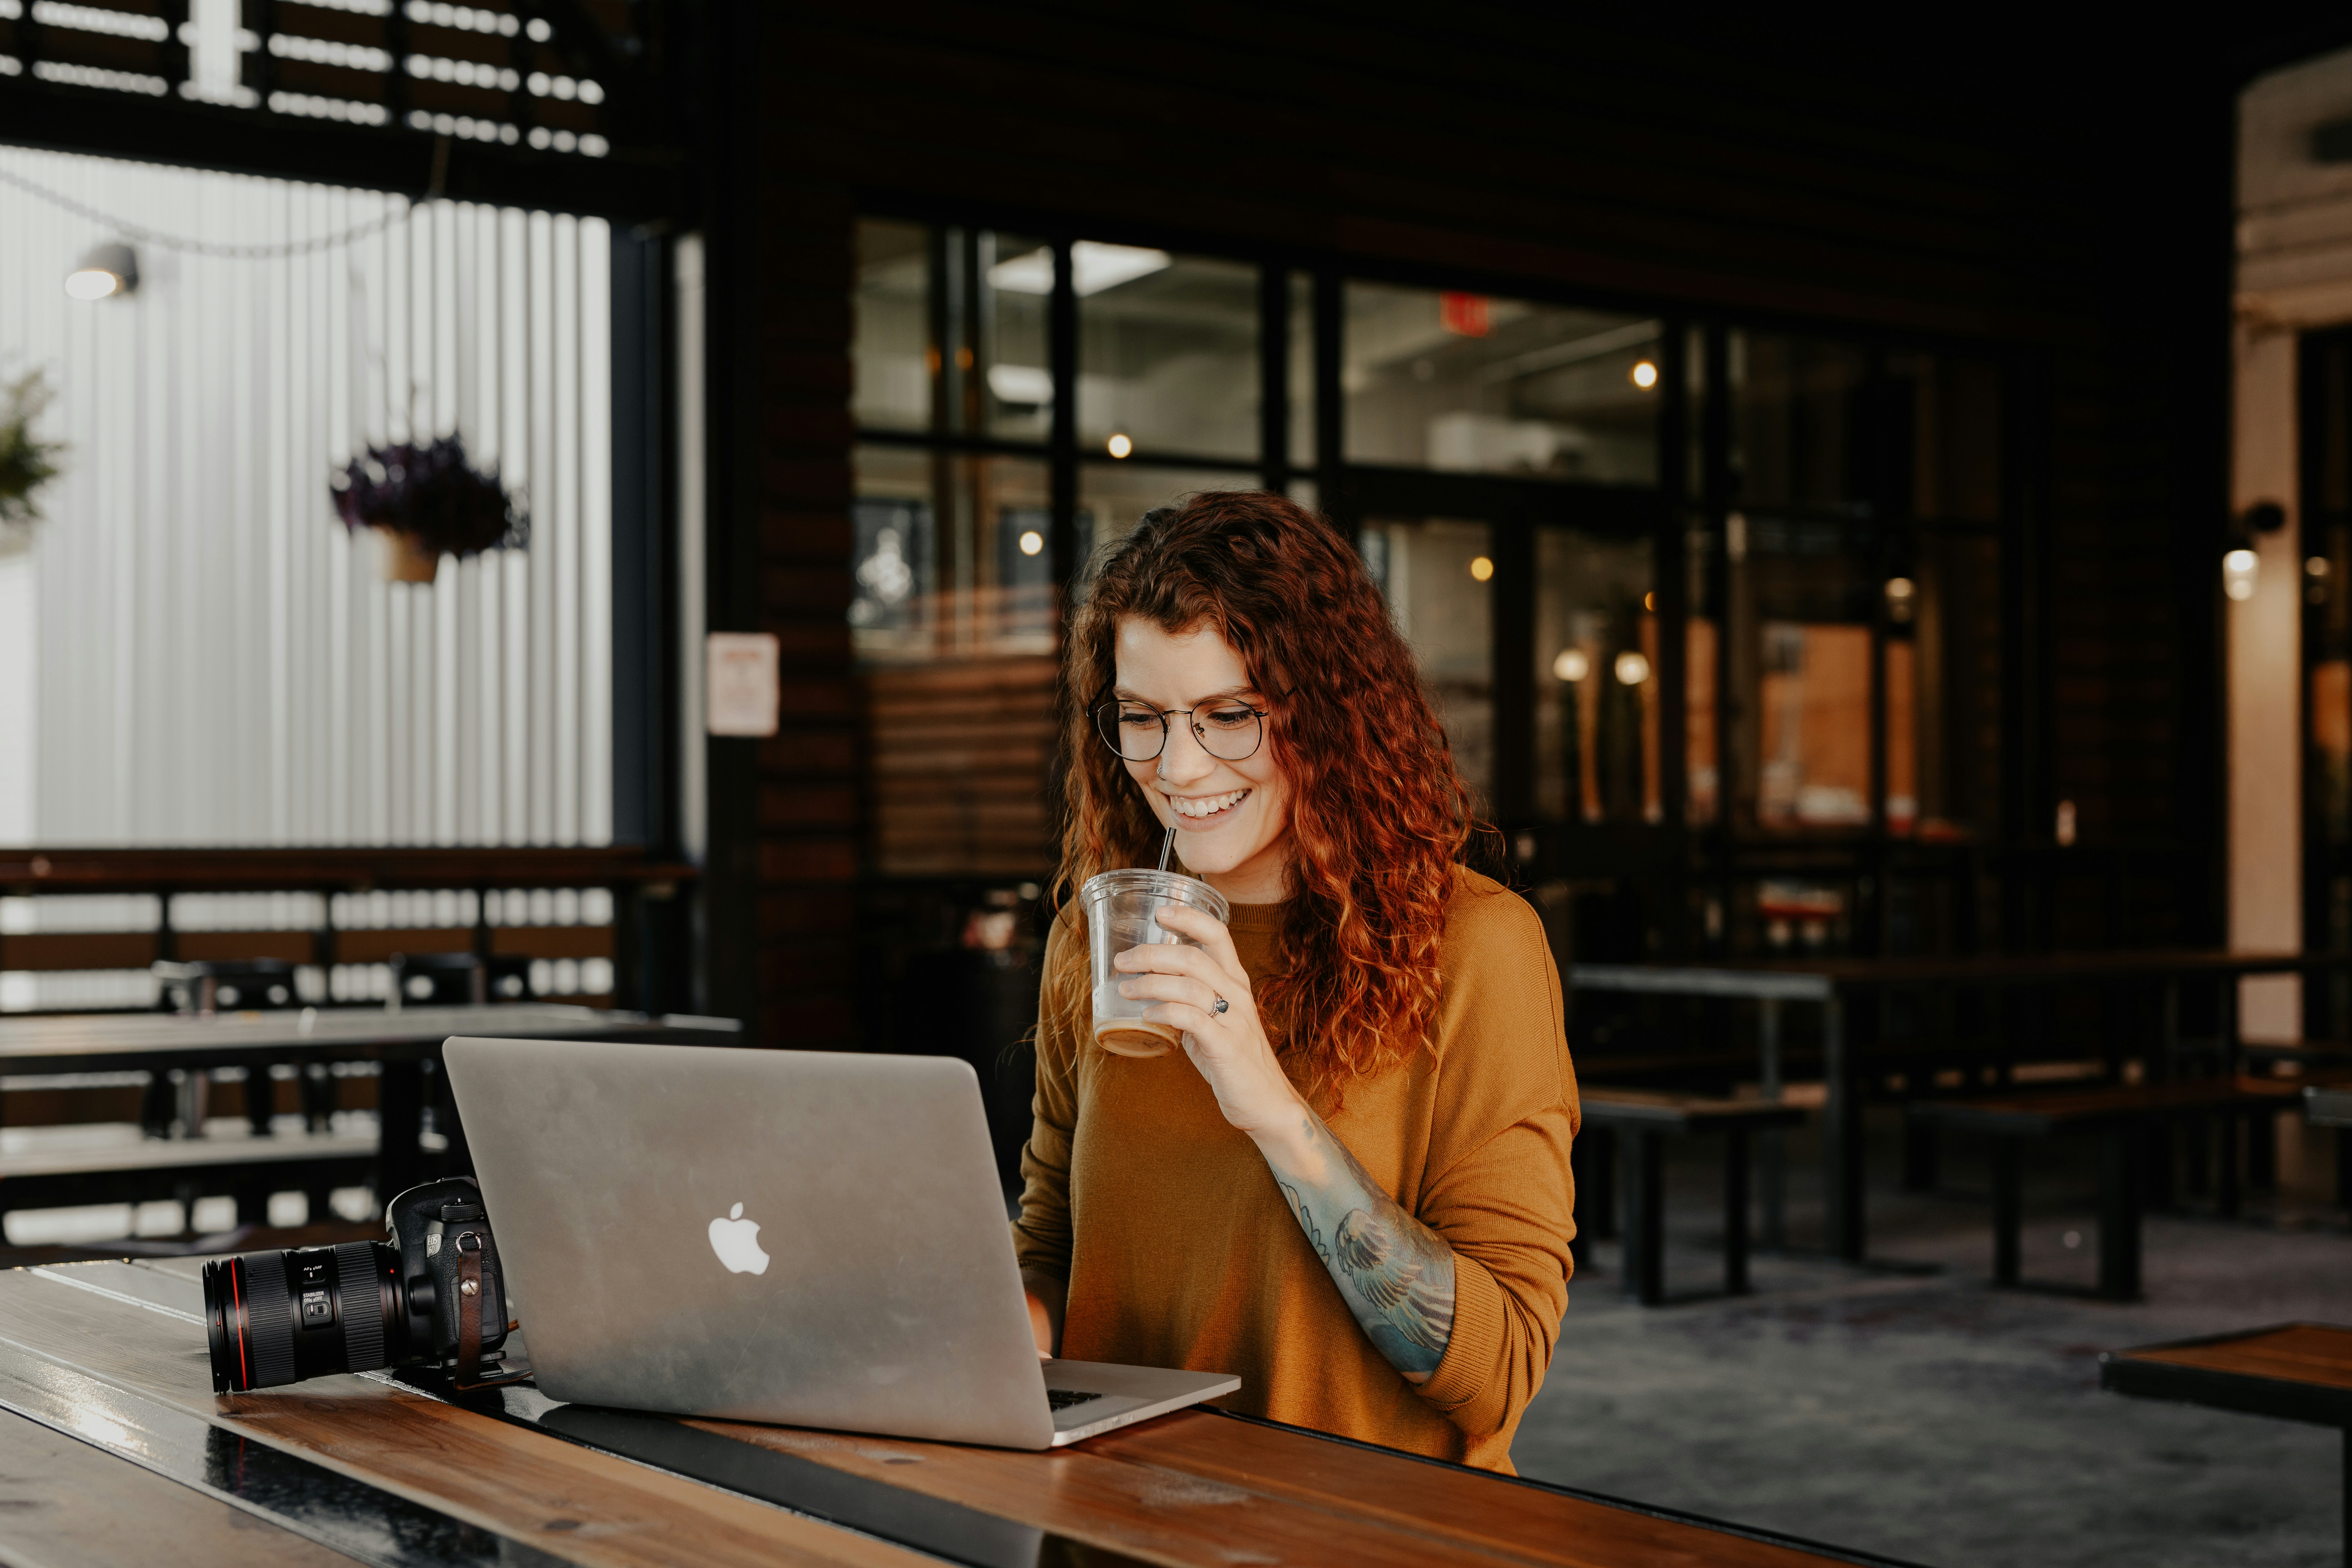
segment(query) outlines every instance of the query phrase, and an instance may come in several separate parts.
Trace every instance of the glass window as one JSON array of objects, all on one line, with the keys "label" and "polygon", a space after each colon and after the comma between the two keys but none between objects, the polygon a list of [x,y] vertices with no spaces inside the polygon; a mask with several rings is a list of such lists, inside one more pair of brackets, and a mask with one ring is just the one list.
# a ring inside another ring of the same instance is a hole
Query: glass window
[{"label": "glass window", "polygon": [[1480,797],[1482,812],[1494,786],[1494,700],[1492,677],[1494,559],[1487,523],[1433,518],[1425,521],[1370,521],[1360,532],[1360,546],[1368,569],[1384,592],[1400,632],[1415,649],[1424,681],[1443,723],[1461,774]]},{"label": "glass window", "polygon": [[1537,535],[1536,679],[1537,805],[1542,816],[1580,822],[1656,822],[1662,819],[1657,623],[1652,583],[1653,549],[1645,540],[1606,540],[1567,530],[1545,529]]},{"label": "glass window", "polygon": [[1050,434],[1053,393],[1047,342],[1053,269],[1051,249],[1033,238],[985,230],[864,220],[857,226],[856,318],[853,341],[855,418],[866,429],[932,430],[1043,442]]},{"label": "glass window", "polygon": [[1999,446],[2000,382],[1998,367],[1990,363],[1922,355],[1897,355],[1889,360],[1889,395],[1895,403],[1889,433],[1908,431],[1908,451],[1897,445],[1892,458],[1909,466],[1909,484],[1897,486],[1908,492],[1910,514],[1920,518],[1992,522],[2000,520],[2001,483]]},{"label": "glass window", "polygon": [[1257,490],[1263,488],[1259,475],[1251,471],[1181,468],[1137,464],[1089,463],[1080,468],[1077,526],[1079,560],[1087,561],[1099,544],[1124,537],[1148,510],[1179,502],[1193,493],[1214,490]]},{"label": "glass window", "polygon": [[867,446],[857,450],[854,624],[867,721],[868,803],[875,868],[885,874],[920,877],[1035,877],[1053,862],[1045,782],[1054,745],[1053,692],[1056,666],[1050,575],[1032,564],[1043,552],[1048,490],[1045,465],[1033,459]]},{"label": "glass window", "polygon": [[1872,489],[1865,468],[1866,446],[1856,438],[1866,375],[1867,356],[1852,345],[1780,334],[1733,332],[1728,346],[1734,435],[1730,458],[1738,498],[1747,506],[1866,511]]},{"label": "glass window", "polygon": [[1017,235],[950,229],[951,247],[946,272],[960,297],[950,309],[958,327],[950,335],[962,345],[956,358],[951,427],[1008,439],[1045,441],[1050,436],[1054,395],[1049,343],[1050,299],[1053,280],[1053,251],[1043,241]]},{"label": "glass window", "polygon": [[1740,755],[1740,816],[1766,831],[1853,827],[1870,822],[1870,669],[1874,584],[1846,523],[1734,513],[1728,526],[1732,676]]},{"label": "glass window", "polygon": [[1342,382],[1346,399],[1346,457],[1352,461],[1491,473],[1516,473],[1605,483],[1654,485],[1657,480],[1658,322],[1640,318],[1475,295],[1349,281],[1346,289]]},{"label": "glass window", "polygon": [[1887,580],[1887,826],[1933,842],[1990,834],[1997,824],[2000,791],[2000,552],[1998,540],[1985,533],[1937,532],[1920,536],[1909,571]]},{"label": "glass window", "polygon": [[1082,447],[1120,458],[1137,452],[1195,455],[1254,461],[1259,455],[1258,268],[1244,263],[1171,255],[1156,249],[1080,241],[1073,246],[1073,281],[1079,323],[1077,426]]},{"label": "glass window", "polygon": [[1051,652],[1055,646],[1050,553],[1049,487],[1045,464],[1028,458],[868,446],[858,449],[851,621],[856,650],[866,660],[961,658]]},{"label": "glass window", "polygon": [[860,427],[912,431],[928,427],[932,414],[928,312],[929,233],[925,226],[863,219],[857,226],[854,338],[853,415]]}]

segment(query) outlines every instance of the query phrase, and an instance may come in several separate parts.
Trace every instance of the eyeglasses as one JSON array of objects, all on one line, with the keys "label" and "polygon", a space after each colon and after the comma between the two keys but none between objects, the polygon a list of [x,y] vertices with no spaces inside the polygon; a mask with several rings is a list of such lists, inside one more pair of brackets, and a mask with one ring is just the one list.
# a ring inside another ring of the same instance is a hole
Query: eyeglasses
[{"label": "eyeglasses", "polygon": [[1269,712],[1234,699],[1220,699],[1191,709],[1158,710],[1143,702],[1112,700],[1098,702],[1091,710],[1096,729],[1107,745],[1126,762],[1141,763],[1158,759],[1167,743],[1170,716],[1186,714],[1194,735],[1207,754],[1224,762],[1241,762],[1254,755],[1263,742],[1263,721]]}]

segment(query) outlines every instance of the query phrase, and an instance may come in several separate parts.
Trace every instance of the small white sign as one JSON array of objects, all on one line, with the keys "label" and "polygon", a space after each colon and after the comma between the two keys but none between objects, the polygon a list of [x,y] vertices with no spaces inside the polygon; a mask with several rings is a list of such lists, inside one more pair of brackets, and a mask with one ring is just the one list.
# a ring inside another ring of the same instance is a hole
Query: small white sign
[{"label": "small white sign", "polygon": [[772,634],[713,632],[707,637],[707,728],[709,734],[720,736],[770,737],[778,733],[781,696],[779,640]]}]

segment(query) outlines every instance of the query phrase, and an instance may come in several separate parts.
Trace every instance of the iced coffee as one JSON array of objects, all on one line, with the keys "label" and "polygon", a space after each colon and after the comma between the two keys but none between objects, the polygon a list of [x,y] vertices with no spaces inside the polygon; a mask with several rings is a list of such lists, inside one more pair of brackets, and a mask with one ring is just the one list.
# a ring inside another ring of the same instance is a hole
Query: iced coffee
[{"label": "iced coffee", "polygon": [[1121,996],[1118,985],[1128,975],[1113,967],[1113,959],[1130,947],[1156,943],[1200,945],[1159,925],[1158,912],[1173,903],[1204,910],[1222,922],[1229,920],[1229,906],[1223,895],[1202,880],[1177,873],[1139,868],[1106,871],[1087,880],[1079,898],[1089,932],[1092,987],[1092,1024],[1095,1042],[1112,1053],[1134,1057],[1158,1057],[1181,1044],[1181,1032],[1171,1026],[1143,1020],[1142,1014],[1156,1005],[1152,1000]]}]

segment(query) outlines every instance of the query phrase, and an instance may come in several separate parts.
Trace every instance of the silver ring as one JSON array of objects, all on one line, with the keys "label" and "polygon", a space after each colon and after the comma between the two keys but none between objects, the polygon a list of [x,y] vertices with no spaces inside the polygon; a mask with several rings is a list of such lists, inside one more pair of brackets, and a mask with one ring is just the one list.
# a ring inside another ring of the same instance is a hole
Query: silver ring
[{"label": "silver ring", "polygon": [[1228,1011],[1230,1005],[1227,999],[1218,995],[1213,1012],[1217,1015],[1223,1015]]}]

